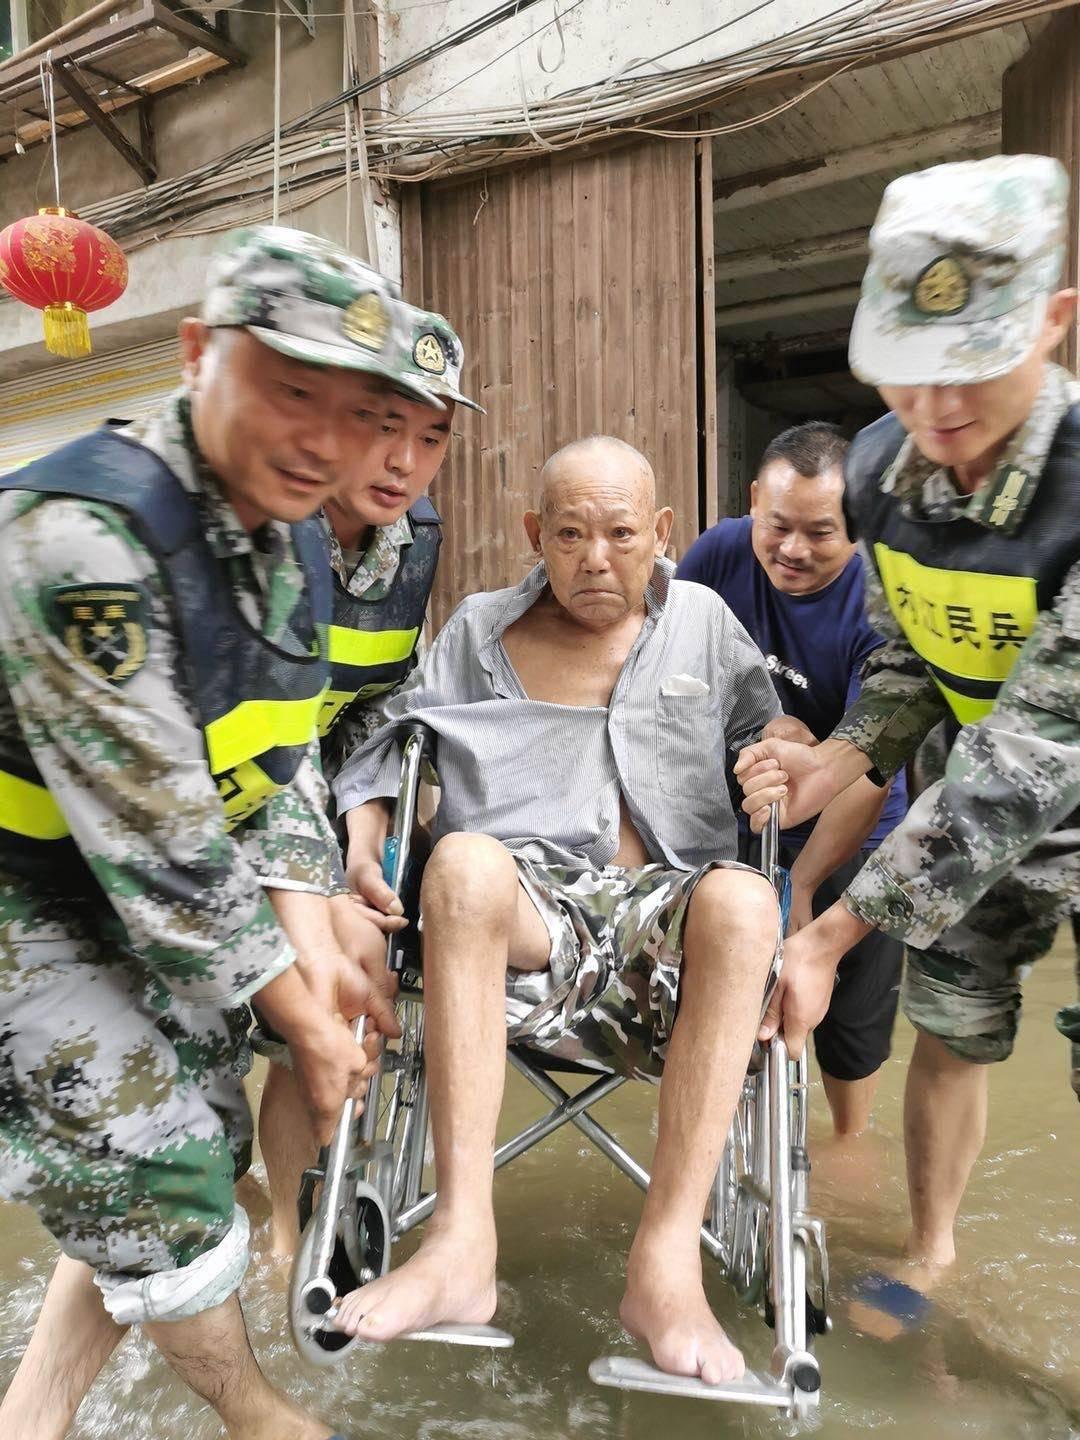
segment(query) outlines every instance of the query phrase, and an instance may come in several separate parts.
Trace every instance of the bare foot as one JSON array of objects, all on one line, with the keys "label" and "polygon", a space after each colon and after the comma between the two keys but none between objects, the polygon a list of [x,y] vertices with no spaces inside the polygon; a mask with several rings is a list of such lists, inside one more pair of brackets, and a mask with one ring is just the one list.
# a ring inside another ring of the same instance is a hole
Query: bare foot
[{"label": "bare foot", "polygon": [[886,1304],[877,1294],[882,1288],[871,1275],[863,1284],[865,1290],[872,1285],[874,1290],[848,1302],[848,1318],[853,1328],[862,1333],[887,1342],[896,1340],[905,1333],[920,1328],[928,1310],[930,1297],[955,1264],[955,1252],[950,1245],[933,1257],[910,1254],[904,1260],[888,1267],[882,1273],[887,1281],[898,1282],[894,1292]]},{"label": "bare foot", "polygon": [[696,1247],[684,1256],[667,1245],[642,1243],[640,1231],[629,1256],[626,1290],[619,1311],[621,1323],[629,1333],[649,1346],[655,1365],[669,1373],[699,1377],[711,1385],[742,1377],[746,1367],[741,1353],[729,1340],[712,1313],[703,1291],[700,1255]]},{"label": "bare foot", "polygon": [[417,1253],[399,1269],[356,1290],[339,1302],[334,1327],[365,1341],[389,1341],[402,1334],[444,1322],[485,1325],[492,1318],[497,1302],[495,1279],[496,1240],[493,1226],[478,1233],[430,1229]]}]

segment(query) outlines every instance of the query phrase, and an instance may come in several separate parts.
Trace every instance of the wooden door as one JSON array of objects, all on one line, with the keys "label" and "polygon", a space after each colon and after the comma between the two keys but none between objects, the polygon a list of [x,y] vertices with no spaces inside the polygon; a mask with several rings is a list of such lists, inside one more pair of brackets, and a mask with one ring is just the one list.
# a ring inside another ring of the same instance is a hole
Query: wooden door
[{"label": "wooden door", "polygon": [[673,554],[680,554],[697,534],[702,444],[699,408],[696,158],[693,139],[633,145],[585,158],[547,160],[450,185],[406,188],[403,211],[405,295],[449,317],[465,347],[465,391],[487,408],[484,417],[458,407],[453,445],[431,492],[447,527],[432,609],[435,629],[467,593],[517,583],[530,563],[521,517],[536,497],[539,472],[549,454],[573,439],[600,432],[614,435],[642,449],[656,470],[660,502],[676,509]]},{"label": "wooden door", "polygon": [[[1007,153],[1032,153],[1052,155],[1063,163],[1071,179],[1070,222],[1064,285],[1074,287],[1080,285],[1080,73],[1080,10],[1073,8],[1054,17],[1032,45],[1030,51],[1007,71],[1003,80],[1002,128],[1003,151]],[[1062,348],[1061,362],[1076,374],[1080,360],[1080,318]]]}]

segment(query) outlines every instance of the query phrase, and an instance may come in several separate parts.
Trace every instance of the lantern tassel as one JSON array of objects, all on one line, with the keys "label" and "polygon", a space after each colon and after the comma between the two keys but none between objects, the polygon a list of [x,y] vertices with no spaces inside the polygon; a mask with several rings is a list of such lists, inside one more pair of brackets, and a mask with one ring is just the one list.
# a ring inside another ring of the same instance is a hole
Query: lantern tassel
[{"label": "lantern tassel", "polygon": [[87,312],[69,301],[46,306],[43,313],[45,342],[47,350],[54,354],[67,358],[81,358],[90,354],[92,350]]}]

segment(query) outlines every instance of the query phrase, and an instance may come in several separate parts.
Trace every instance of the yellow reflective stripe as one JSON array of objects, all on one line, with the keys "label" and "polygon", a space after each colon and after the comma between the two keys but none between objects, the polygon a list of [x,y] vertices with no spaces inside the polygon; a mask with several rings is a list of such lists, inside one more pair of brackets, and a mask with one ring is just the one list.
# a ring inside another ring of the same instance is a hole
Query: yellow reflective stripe
[{"label": "yellow reflective stripe", "polygon": [[935,675],[934,679],[957,719],[961,725],[974,724],[989,714],[993,707],[993,700],[978,699],[963,695],[947,686]]},{"label": "yellow reflective stripe", "polygon": [[247,760],[223,775],[215,777],[226,815],[226,828],[230,830],[257,810],[274,794],[284,787],[274,781],[253,761]]},{"label": "yellow reflective stripe", "polygon": [[206,742],[211,771],[218,774],[279,746],[304,745],[315,736],[316,723],[324,692],[299,700],[256,700],[244,701],[205,727]]},{"label": "yellow reflective stripe", "polygon": [[420,629],[366,631],[331,625],[329,629],[329,657],[331,662],[361,667],[367,667],[406,659],[413,653]]},{"label": "yellow reflective stripe", "polygon": [[320,738],[325,736],[332,727],[335,720],[343,708],[351,702],[354,697],[353,692],[335,690],[331,689],[324,694],[317,727]]},{"label": "yellow reflective stripe", "polygon": [[322,705],[318,718],[318,733],[320,738],[325,737],[332,727],[341,711],[356,699],[367,699],[393,689],[396,682],[388,681],[363,686],[357,691],[345,691],[330,689],[324,693]]},{"label": "yellow reflective stripe", "polygon": [[34,840],[58,840],[70,834],[69,828],[61,810],[46,787],[0,771],[0,827]]},{"label": "yellow reflective stripe", "polygon": [[914,650],[936,668],[959,678],[1000,683],[1008,677],[1024,640],[1031,633],[1038,615],[1037,584],[1033,577],[946,570],[925,566],[878,541],[873,547],[883,584],[893,612]]}]

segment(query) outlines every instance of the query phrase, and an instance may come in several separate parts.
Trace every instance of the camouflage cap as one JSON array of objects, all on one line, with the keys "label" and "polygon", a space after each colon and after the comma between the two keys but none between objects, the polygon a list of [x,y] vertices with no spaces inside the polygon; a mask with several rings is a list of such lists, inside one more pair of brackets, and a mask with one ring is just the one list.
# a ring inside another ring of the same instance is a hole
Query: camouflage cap
[{"label": "camouflage cap", "polygon": [[993,379],[1014,370],[1032,350],[1043,324],[1049,297],[1058,286],[1062,272],[1067,221],[1068,181],[1064,168],[1049,156],[1014,155],[941,165],[898,178],[888,186],[870,236],[870,257],[851,334],[849,358],[853,374],[870,385],[961,385]]},{"label": "camouflage cap", "polygon": [[441,405],[413,377],[405,309],[396,287],[371,267],[327,240],[293,228],[257,226],[231,232],[211,261],[202,319],[214,327],[242,326],[262,342],[284,354],[310,364],[355,370],[383,377],[402,391],[430,404]]},{"label": "camouflage cap", "polygon": [[404,309],[409,338],[405,368],[412,379],[420,383],[436,403],[449,399],[484,414],[483,407],[462,393],[460,387],[464,356],[461,341],[450,324],[443,316],[405,304]]}]

